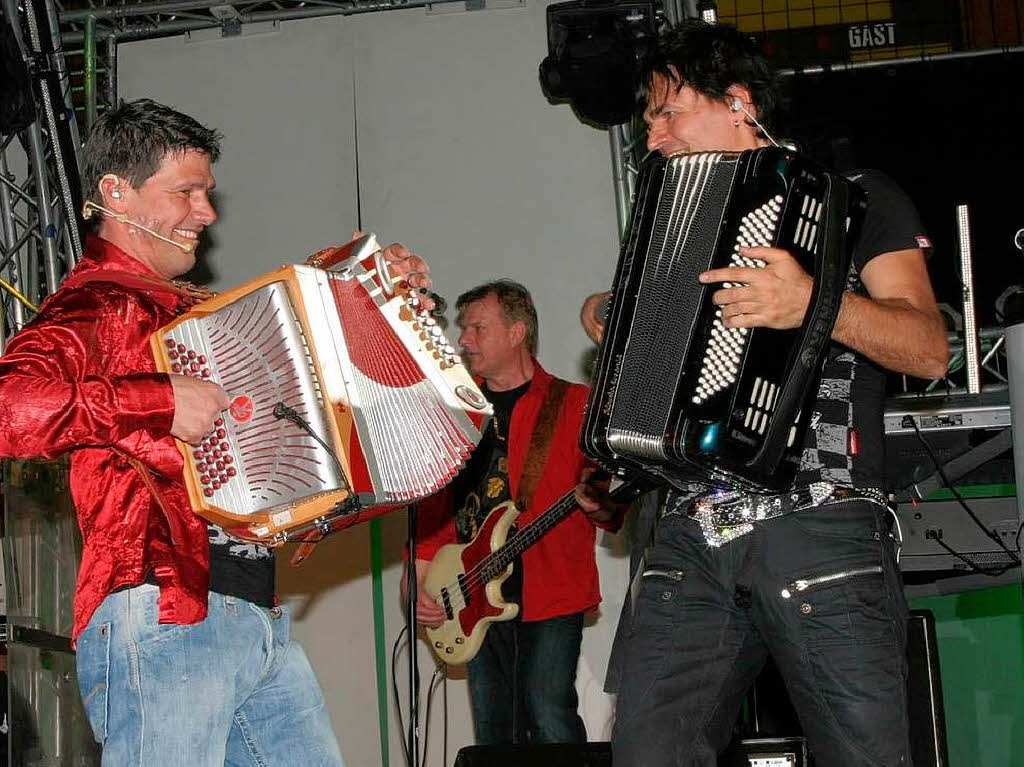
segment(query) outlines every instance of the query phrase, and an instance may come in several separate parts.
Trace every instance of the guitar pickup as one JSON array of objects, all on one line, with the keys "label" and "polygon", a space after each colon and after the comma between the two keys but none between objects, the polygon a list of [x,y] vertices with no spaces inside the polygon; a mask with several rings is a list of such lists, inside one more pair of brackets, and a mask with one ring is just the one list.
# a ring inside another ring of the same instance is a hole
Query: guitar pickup
[{"label": "guitar pickup", "polygon": [[448,621],[451,620],[454,616],[450,598],[447,588],[441,588],[441,597]]}]

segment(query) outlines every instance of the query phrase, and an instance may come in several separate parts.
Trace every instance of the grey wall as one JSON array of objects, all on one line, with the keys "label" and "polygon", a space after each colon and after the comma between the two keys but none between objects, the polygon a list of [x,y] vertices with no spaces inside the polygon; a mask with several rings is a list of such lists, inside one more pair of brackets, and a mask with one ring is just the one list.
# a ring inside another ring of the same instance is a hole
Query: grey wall
[{"label": "grey wall", "polygon": [[[511,9],[451,12],[457,5],[318,20],[282,23],[233,40],[206,35],[130,44],[119,48],[120,92],[126,98],[148,96],[171,103],[226,132],[225,153],[216,170],[221,219],[205,252],[216,287],[231,287],[325,245],[345,239],[356,222],[356,154],[363,228],[386,240],[404,242],[428,257],[438,290],[450,298],[484,280],[508,275],[532,289],[541,319],[540,361],[555,374],[581,381],[590,346],[579,326],[578,311],[583,298],[609,284],[617,247],[607,134],[582,125],[567,107],[547,104],[537,83],[537,67],[546,52],[545,3],[533,3]],[[279,565],[279,590],[296,612],[295,630],[317,670],[349,766],[380,764],[367,528],[363,526],[329,539],[299,571]],[[579,688],[591,739],[608,738],[611,704],[599,687],[625,584],[625,565],[616,536],[604,536],[598,546],[606,603],[585,634]],[[396,594],[406,519],[400,512],[383,519],[385,617],[388,655],[402,623]],[[449,764],[459,746],[471,742],[468,701],[461,669],[449,684]],[[442,763],[440,693],[436,694],[431,724],[429,765]],[[390,764],[401,764],[400,735],[392,708],[390,712]],[[427,647],[420,646],[424,696],[433,667]],[[398,678],[405,689],[404,660]]]}]

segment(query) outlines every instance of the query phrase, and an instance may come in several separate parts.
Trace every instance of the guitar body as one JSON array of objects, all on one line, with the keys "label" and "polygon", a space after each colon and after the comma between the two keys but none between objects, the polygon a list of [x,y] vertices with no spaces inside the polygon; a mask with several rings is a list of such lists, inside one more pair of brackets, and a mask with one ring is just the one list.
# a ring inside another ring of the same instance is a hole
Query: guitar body
[{"label": "guitar body", "polygon": [[488,582],[479,577],[467,578],[465,573],[474,571],[484,559],[503,546],[519,514],[513,502],[507,502],[495,508],[488,516],[475,537],[468,544],[450,544],[439,549],[431,564],[423,584],[425,591],[449,612],[450,617],[439,627],[425,629],[432,648],[441,660],[448,664],[465,664],[477,654],[490,624],[514,619],[519,611],[519,605],[504,601],[501,592],[502,584],[513,571],[511,564]]}]

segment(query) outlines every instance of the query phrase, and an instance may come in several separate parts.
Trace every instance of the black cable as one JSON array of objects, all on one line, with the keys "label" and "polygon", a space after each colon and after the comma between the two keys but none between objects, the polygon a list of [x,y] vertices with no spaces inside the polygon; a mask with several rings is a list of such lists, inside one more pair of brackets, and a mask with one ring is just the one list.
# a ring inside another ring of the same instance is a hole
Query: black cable
[{"label": "black cable", "polygon": [[[397,657],[400,644],[403,637],[406,633],[406,626],[403,626],[393,646],[392,655],[392,687],[399,725],[399,731],[404,733],[405,729],[397,680]],[[401,740],[406,765],[412,765],[407,743],[404,737]]]},{"label": "black cable", "polygon": [[1021,563],[1020,558],[1004,544],[999,535],[985,526],[985,525],[968,505],[949,479],[937,457],[923,435],[915,419],[911,419],[911,423],[919,440],[925,449],[944,484],[975,524],[1005,552],[1017,566]]},{"label": "black cable", "polygon": [[319,443],[328,453],[334,461],[340,472],[344,475],[344,469],[342,464],[332,447],[319,436],[315,432],[309,424],[296,410],[279,401],[276,403],[272,412],[275,418],[280,419],[284,419],[293,422],[305,431]]},{"label": "black cable", "polygon": [[428,688],[425,716],[424,715],[425,722],[422,753],[422,762],[424,767],[427,763],[428,750],[430,727],[430,716],[432,700],[439,676],[445,673],[444,663],[438,663],[432,676]]}]

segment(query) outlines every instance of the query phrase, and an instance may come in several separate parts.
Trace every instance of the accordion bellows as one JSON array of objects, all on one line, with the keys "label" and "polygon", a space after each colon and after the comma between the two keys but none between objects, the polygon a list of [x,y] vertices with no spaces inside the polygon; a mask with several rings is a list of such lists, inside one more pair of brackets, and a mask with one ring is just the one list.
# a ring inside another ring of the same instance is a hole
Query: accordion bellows
[{"label": "accordion bellows", "polygon": [[194,511],[239,537],[277,543],[318,528],[322,531],[366,519],[436,492],[456,475],[477,443],[491,408],[432,318],[421,309],[418,294],[392,275],[381,257],[350,258],[329,271],[300,265],[287,266],[200,304],[152,336],[158,369],[199,376],[221,384],[232,398],[231,406],[199,447],[178,443],[185,459],[185,478]]},{"label": "accordion bellows", "polygon": [[[773,491],[788,487],[799,464],[804,433],[812,414],[812,403],[844,288],[852,249],[866,206],[863,192],[847,180],[786,149],[766,148],[738,153],[701,153],[654,159],[645,165],[638,179],[630,233],[622,247],[581,441],[584,451],[602,464],[636,469],[684,487],[690,483]],[[726,328],[711,297],[720,286],[699,284],[698,275],[705,270],[728,266],[763,267],[765,263],[741,255],[740,246],[769,246],[787,249],[814,279],[814,288],[803,326],[791,330]]]}]

